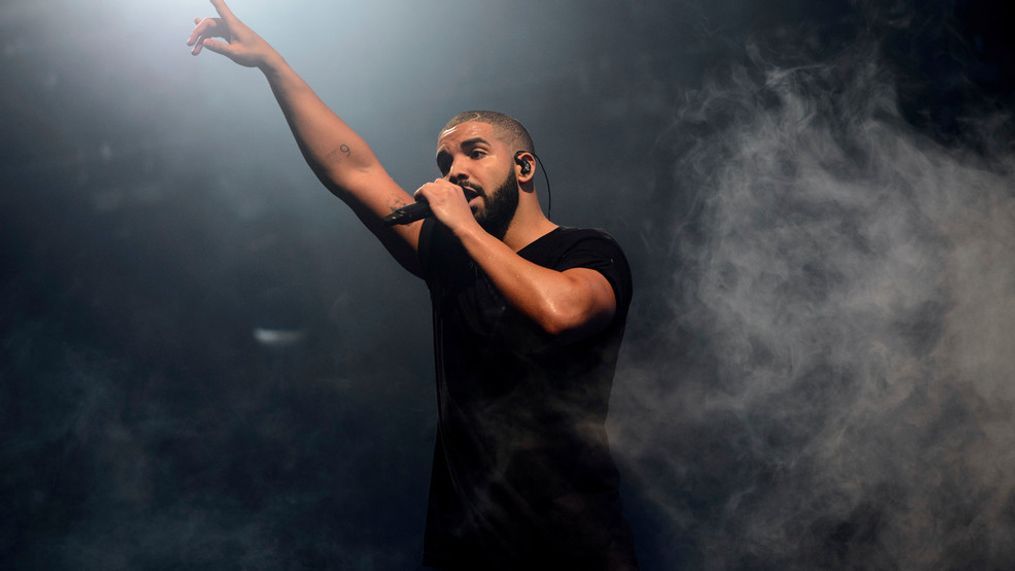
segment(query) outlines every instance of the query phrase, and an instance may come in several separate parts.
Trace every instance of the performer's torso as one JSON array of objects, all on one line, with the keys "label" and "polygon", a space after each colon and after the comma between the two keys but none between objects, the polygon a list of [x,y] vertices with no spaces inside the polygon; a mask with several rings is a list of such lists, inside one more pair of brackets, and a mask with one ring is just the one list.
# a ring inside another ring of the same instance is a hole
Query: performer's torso
[{"label": "performer's torso", "polygon": [[[619,290],[628,292],[618,296],[617,318],[602,332],[570,344],[541,331],[537,325],[509,304],[445,229],[431,226],[420,248],[433,303],[438,413],[438,426],[426,539],[428,553],[461,555],[475,550],[478,556],[496,553],[503,562],[553,551],[587,553],[610,543],[612,528],[622,524],[617,493],[617,473],[610,456],[604,424],[618,349],[623,335],[630,288],[629,270],[622,259],[616,260]],[[519,255],[537,265],[557,269],[580,261],[564,259],[579,240],[589,249],[588,231],[558,228],[519,251]],[[613,260],[623,254],[608,252]]]}]

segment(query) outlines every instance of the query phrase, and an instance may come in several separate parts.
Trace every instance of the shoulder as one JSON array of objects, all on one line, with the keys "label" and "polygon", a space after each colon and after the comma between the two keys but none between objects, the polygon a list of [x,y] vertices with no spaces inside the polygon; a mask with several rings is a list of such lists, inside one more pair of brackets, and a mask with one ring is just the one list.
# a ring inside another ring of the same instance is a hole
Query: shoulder
[{"label": "shoulder", "polygon": [[621,246],[613,236],[604,230],[593,228],[578,228],[560,227],[555,237],[556,248],[563,254],[578,252],[583,252],[590,255],[600,255],[622,261],[626,267],[627,261]]},{"label": "shoulder", "polygon": [[552,235],[552,245],[547,244],[555,253],[552,265],[556,270],[561,271],[576,268],[587,268],[596,270],[608,280],[615,291],[619,306],[626,307],[630,300],[633,289],[630,266],[622,248],[614,237],[604,230],[593,228],[576,228],[562,227]]},{"label": "shoulder", "polygon": [[560,226],[533,244],[552,249],[565,248],[577,243],[586,242],[620,249],[620,245],[614,237],[604,230],[595,228],[580,228]]}]

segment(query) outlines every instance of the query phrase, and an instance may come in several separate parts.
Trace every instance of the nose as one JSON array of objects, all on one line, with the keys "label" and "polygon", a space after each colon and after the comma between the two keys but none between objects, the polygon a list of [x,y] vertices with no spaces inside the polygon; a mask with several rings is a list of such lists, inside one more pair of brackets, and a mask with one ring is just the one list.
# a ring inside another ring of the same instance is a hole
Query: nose
[{"label": "nose", "polygon": [[460,184],[468,180],[469,176],[459,165],[457,161],[451,165],[451,166],[447,174],[448,181],[456,184]]}]

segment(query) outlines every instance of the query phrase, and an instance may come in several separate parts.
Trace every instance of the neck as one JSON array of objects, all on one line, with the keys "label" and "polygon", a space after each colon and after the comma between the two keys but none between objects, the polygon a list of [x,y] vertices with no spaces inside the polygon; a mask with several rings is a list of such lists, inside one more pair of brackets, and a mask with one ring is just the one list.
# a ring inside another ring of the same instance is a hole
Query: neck
[{"label": "neck", "polygon": [[502,239],[504,243],[516,252],[557,227],[557,226],[544,215],[537,201],[519,202],[518,208]]}]

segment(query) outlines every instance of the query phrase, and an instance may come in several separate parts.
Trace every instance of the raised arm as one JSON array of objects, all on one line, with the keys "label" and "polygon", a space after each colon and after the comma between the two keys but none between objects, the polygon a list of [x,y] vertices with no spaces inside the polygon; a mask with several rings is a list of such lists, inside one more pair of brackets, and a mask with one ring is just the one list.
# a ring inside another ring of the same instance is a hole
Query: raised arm
[{"label": "raised arm", "polygon": [[223,0],[210,0],[220,17],[195,19],[196,26],[186,44],[193,46],[192,54],[197,55],[205,48],[225,56],[242,66],[259,68],[264,74],[285,116],[300,149],[309,166],[326,187],[350,206],[363,223],[373,232],[401,265],[414,274],[420,274],[415,254],[422,222],[392,228],[383,223],[382,218],[396,208],[413,202],[413,198],[390,177],[366,142],[325,105],[309,86],[270,45],[236,17]]}]

